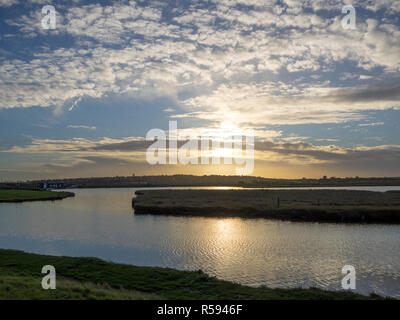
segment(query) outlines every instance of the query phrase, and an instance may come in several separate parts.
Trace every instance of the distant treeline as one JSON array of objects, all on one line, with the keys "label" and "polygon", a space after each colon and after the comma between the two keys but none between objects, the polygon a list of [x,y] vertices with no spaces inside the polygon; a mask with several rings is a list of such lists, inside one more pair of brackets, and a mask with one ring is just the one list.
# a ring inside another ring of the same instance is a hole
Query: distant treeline
[{"label": "distant treeline", "polygon": [[209,175],[205,176],[185,175],[161,175],[159,176],[97,177],[87,178],[57,179],[17,182],[0,183],[0,188],[7,189],[42,189],[44,184],[59,183],[68,188],[108,188],[131,187],[166,187],[170,186],[174,187],[185,186],[221,186],[244,187],[329,187],[352,186],[400,186],[400,177],[361,178],[357,177],[346,178],[324,177],[320,179],[273,179],[250,176],[231,176]]}]

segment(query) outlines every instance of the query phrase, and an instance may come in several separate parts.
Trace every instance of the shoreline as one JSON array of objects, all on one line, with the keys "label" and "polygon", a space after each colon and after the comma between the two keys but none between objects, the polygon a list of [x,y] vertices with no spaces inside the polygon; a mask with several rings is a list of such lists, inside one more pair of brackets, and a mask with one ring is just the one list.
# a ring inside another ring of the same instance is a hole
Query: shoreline
[{"label": "shoreline", "polygon": [[62,200],[71,197],[75,197],[75,194],[72,192],[64,192],[44,191],[22,190],[0,190],[0,203],[21,203],[25,202],[46,201],[51,201]]},{"label": "shoreline", "polygon": [[[110,299],[123,300],[127,299],[158,300],[289,300],[380,300],[384,298],[373,293],[367,296],[347,291],[330,291],[314,288],[303,289],[299,288],[285,289],[262,287],[251,287],[209,276],[200,270],[196,271],[182,271],[168,268],[154,267],[144,267],[108,262],[95,258],[87,258],[51,256],[28,253],[21,251],[0,249],[0,300],[7,299],[61,299],[65,300],[76,299],[80,300],[95,299]],[[45,264],[55,266],[57,278],[57,290],[43,290],[40,285],[43,275],[40,271]],[[8,290],[1,290],[4,286]]]},{"label": "shoreline", "polygon": [[372,210],[368,211],[364,210],[355,211],[351,210],[338,212],[332,212],[321,210],[305,210],[301,209],[260,211],[250,208],[230,209],[222,207],[195,208],[185,207],[170,207],[166,208],[142,206],[134,206],[135,214],[140,215],[149,215],[187,217],[232,218],[255,219],[266,219],[297,222],[341,223],[387,224],[400,224],[400,208],[398,211]]}]

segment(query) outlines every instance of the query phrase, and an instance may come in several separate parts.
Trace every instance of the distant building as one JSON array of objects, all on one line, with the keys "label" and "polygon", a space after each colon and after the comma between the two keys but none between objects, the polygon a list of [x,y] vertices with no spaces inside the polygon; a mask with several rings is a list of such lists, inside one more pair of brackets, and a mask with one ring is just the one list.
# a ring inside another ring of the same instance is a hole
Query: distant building
[{"label": "distant building", "polygon": [[46,183],[48,182],[43,182],[42,185],[42,189],[63,189],[65,188],[65,184],[62,182],[52,182]]}]

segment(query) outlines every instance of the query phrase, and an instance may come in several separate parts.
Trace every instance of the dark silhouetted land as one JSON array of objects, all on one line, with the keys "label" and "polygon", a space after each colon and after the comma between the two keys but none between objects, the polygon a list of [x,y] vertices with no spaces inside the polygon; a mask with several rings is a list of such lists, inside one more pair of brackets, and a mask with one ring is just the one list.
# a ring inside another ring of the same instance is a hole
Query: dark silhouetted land
[{"label": "dark silhouetted land", "polygon": [[196,176],[194,175],[159,175],[157,176],[128,176],[80,178],[72,178],[52,180],[45,180],[18,182],[0,183],[0,189],[40,189],[44,182],[52,184],[60,184],[68,188],[109,188],[132,187],[170,187],[203,186],[220,186],[243,187],[253,188],[254,187],[272,188],[281,187],[338,187],[361,186],[400,186],[400,177],[372,177],[368,178],[352,177],[345,178],[331,177],[324,177],[320,179],[275,179],[252,176],[233,176],[211,175]]},{"label": "dark silhouetted land", "polygon": [[192,216],[221,217],[264,218],[300,221],[339,222],[363,222],[400,223],[400,191],[381,192],[339,190],[146,190],[137,192],[137,198],[133,199],[133,206],[136,214],[173,215]]}]

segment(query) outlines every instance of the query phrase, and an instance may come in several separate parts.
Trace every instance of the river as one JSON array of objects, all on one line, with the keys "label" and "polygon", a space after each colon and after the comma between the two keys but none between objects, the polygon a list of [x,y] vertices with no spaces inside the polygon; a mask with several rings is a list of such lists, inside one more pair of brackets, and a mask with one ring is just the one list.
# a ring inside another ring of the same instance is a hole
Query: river
[{"label": "river", "polygon": [[[341,290],[342,266],[353,265],[357,273],[357,292],[367,294],[374,292],[382,295],[400,298],[400,225],[376,225],[290,222],[261,219],[182,217],[135,215],[130,203],[135,191],[142,188],[125,188],[121,189],[84,189],[70,190],[76,193],[76,197],[57,201],[14,203],[0,203],[0,248],[23,250],[29,252],[53,255],[80,256],[89,256],[101,258],[105,260],[136,265],[169,267],[184,270],[202,270],[210,275],[252,286],[286,287],[317,287],[325,289]],[[362,187],[349,189],[381,191],[400,190],[399,187]]]}]

